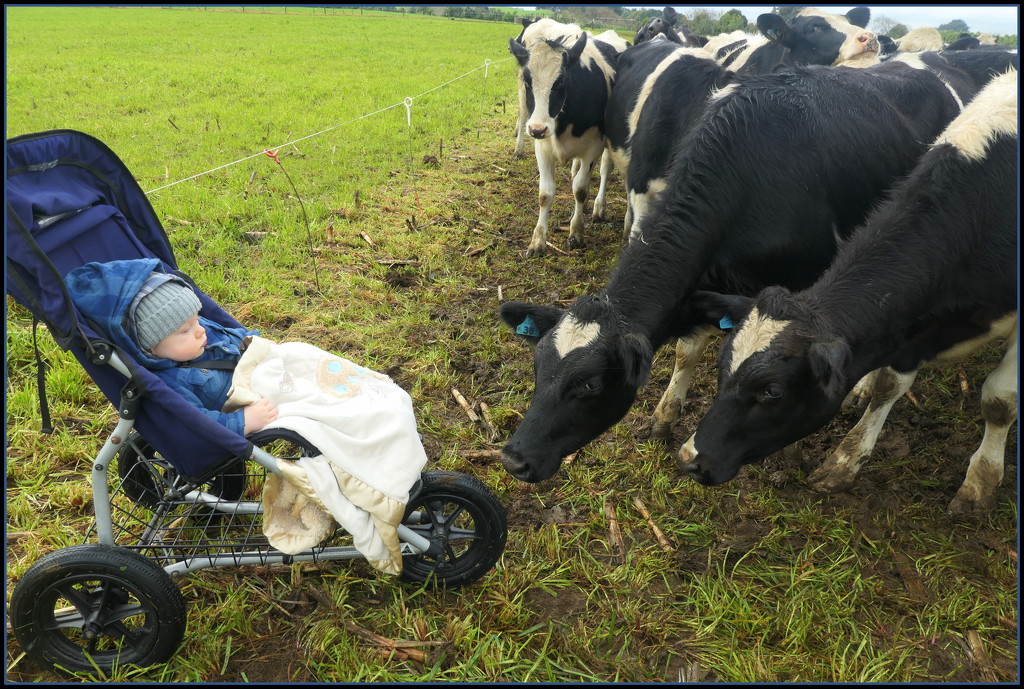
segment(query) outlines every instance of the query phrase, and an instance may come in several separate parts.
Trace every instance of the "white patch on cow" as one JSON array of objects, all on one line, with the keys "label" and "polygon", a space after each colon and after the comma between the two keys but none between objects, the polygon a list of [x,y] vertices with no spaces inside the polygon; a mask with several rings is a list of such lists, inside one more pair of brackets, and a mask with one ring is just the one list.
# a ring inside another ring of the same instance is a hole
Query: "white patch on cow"
[{"label": "white patch on cow", "polygon": [[694,432],[690,437],[680,448],[679,453],[679,457],[682,462],[687,463],[695,461],[697,459],[698,453],[695,446],[695,439],[696,435]]},{"label": "white patch on cow", "polygon": [[909,52],[934,51],[941,51],[945,46],[941,35],[937,29],[930,27],[918,27],[910,31],[902,37],[894,41],[900,51]]},{"label": "white patch on cow", "polygon": [[587,346],[596,340],[600,333],[600,324],[596,322],[584,322],[575,318],[572,314],[568,314],[559,323],[554,333],[554,342],[557,353],[563,358],[576,349]]},{"label": "white patch on cow", "polygon": [[624,177],[628,169],[630,158],[630,148],[616,148],[609,145],[608,151],[617,170],[618,170]]},{"label": "white patch on cow", "polygon": [[755,306],[742,323],[735,335],[732,342],[732,352],[730,366],[730,374],[734,374],[742,363],[755,353],[766,350],[772,343],[777,335],[793,321],[780,321],[760,314]]},{"label": "white patch on cow", "polygon": [[[753,36],[748,36],[746,45],[740,48],[740,54],[734,61],[729,64],[728,69],[734,72],[739,72],[757,49],[769,43],[769,39],[762,35],[758,34]],[[733,51],[723,58],[720,62],[724,62],[730,56],[737,51]]]},{"label": "white patch on cow", "polygon": [[686,56],[690,56],[710,60],[709,53],[702,48],[678,48],[675,52],[664,58],[645,80],[639,94],[633,110],[630,114],[628,122],[629,137],[632,138],[638,128],[638,122],[644,106],[649,97],[654,90],[657,82],[665,71],[676,62]]},{"label": "white patch on cow", "polygon": [[959,343],[953,347],[940,353],[931,361],[927,362],[929,366],[935,366],[950,362],[959,361],[965,359],[981,347],[993,341],[1009,338],[1016,333],[1018,315],[1016,311],[991,323],[987,332],[969,340]]},{"label": "white patch on cow", "polygon": [[558,139],[550,137],[535,142],[536,145],[546,144],[551,146],[552,154],[557,162],[561,164],[571,159],[579,157],[598,158],[604,148],[604,139],[599,129],[595,126],[590,128],[580,136],[574,136],[570,127]]},{"label": "white patch on cow", "polygon": [[1017,73],[1014,69],[991,80],[986,88],[982,90],[936,140],[934,145],[948,144],[953,146],[967,158],[974,161],[983,160],[991,142],[1001,135],[1008,136],[1016,136],[1018,127],[1018,96]]},{"label": "white patch on cow", "polygon": [[[720,62],[728,55],[724,56],[720,59],[716,58],[717,52],[726,46],[735,44],[742,41],[745,42],[756,39],[759,34],[749,34],[741,30],[737,30],[726,34],[720,34],[710,38],[703,48],[707,52],[715,59]],[[742,45],[736,47],[732,52],[736,50],[742,49]]]},{"label": "white patch on cow", "polygon": [[941,73],[932,70],[922,61],[918,55],[912,54],[900,54],[891,59],[891,62],[900,62],[918,70],[926,70],[931,72],[942,82],[953,97],[957,104],[960,110],[964,110],[964,104],[961,98],[953,86],[948,83]]},{"label": "white patch on cow", "polygon": [[739,89],[739,85],[734,83],[721,88],[713,88],[710,92],[707,99],[709,103],[715,102],[723,99]]}]

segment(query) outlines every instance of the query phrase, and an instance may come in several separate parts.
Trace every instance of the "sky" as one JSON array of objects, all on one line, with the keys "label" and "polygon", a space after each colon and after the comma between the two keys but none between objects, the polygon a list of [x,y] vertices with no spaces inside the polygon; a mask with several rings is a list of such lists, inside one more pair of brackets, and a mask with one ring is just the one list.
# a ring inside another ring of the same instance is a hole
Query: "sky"
[{"label": "sky", "polygon": [[[863,4],[871,9],[871,17],[885,16],[912,29],[920,27],[936,27],[956,19],[962,19],[972,32],[985,32],[999,35],[1006,34],[1019,34],[1019,5],[950,5],[928,6],[886,5]],[[735,8],[741,11],[749,22],[754,22],[758,15],[771,12],[773,6],[731,5],[717,4],[713,5],[673,6],[682,15],[696,8],[720,8],[724,10]],[[844,14],[855,6],[849,5],[808,5],[839,14]],[[642,7],[657,7],[652,5]]]}]

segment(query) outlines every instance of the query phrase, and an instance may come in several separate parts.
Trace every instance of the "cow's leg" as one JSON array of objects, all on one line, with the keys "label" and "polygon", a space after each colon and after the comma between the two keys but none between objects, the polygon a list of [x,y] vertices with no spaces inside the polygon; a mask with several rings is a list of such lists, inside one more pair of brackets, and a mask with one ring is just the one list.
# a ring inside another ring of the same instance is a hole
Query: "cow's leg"
[{"label": "cow's leg", "polygon": [[525,132],[526,122],[529,116],[527,105],[526,89],[521,69],[518,78],[518,105],[516,131],[516,141],[514,153],[514,158],[520,158],[524,157],[525,142]]},{"label": "cow's leg", "polygon": [[891,407],[909,390],[917,374],[917,370],[902,374],[889,367],[876,370],[871,396],[864,414],[858,423],[842,441],[836,451],[810,474],[809,481],[812,488],[819,491],[833,491],[845,489],[853,484],[857,472],[874,447]]},{"label": "cow's leg", "polygon": [[614,168],[614,163],[608,150],[604,149],[601,159],[599,188],[594,200],[592,215],[593,220],[603,220],[605,216],[606,202],[606,192],[608,184],[608,180]]},{"label": "cow's leg", "polygon": [[631,199],[630,197],[633,192],[627,192],[627,198],[626,209],[625,213],[623,231],[623,242],[628,242],[633,222],[633,209]]},{"label": "cow's leg", "polygon": [[842,409],[862,409],[867,400],[870,399],[875,377],[877,370],[868,373],[858,381],[854,387],[844,400],[842,404]]},{"label": "cow's leg", "polygon": [[543,145],[545,141],[536,141],[534,147],[538,166],[539,180],[539,217],[526,253],[527,257],[541,256],[546,252],[547,234],[550,210],[555,194],[555,166],[556,162],[551,145]]},{"label": "cow's leg", "polygon": [[585,204],[589,194],[589,186],[594,165],[604,149],[603,147],[593,147],[581,156],[580,166],[573,179],[573,192],[575,203],[575,207],[570,223],[570,232],[567,246],[571,249],[578,249],[584,245],[583,232],[585,209]]},{"label": "cow's leg", "polygon": [[664,179],[649,180],[646,192],[630,192],[629,201],[633,208],[633,214],[632,223],[629,229],[629,243],[642,240],[641,225],[644,218],[649,212],[652,205],[667,185]]},{"label": "cow's leg", "polygon": [[981,445],[971,458],[965,480],[948,508],[952,514],[989,512],[995,505],[994,490],[1003,477],[1006,438],[1010,427],[1017,418],[1017,337],[1015,332],[1002,360],[986,379],[983,385],[981,407],[985,425],[985,433]]},{"label": "cow's leg", "polygon": [[674,368],[670,381],[655,410],[650,425],[650,437],[668,439],[671,435],[671,425],[680,418],[681,412],[696,365],[700,359],[713,331],[709,330],[699,330],[689,336],[679,338],[676,343]]}]

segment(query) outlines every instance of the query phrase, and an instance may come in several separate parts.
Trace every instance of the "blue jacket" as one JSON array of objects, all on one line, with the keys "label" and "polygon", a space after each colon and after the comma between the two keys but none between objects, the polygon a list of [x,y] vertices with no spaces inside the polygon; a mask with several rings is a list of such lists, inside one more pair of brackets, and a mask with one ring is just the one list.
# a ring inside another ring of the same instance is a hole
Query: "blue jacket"
[{"label": "blue jacket", "polygon": [[[226,401],[231,384],[232,371],[180,366],[178,362],[152,356],[140,348],[128,331],[126,315],[140,289],[153,271],[163,272],[160,260],[154,258],[86,264],[69,272],[65,278],[72,300],[82,314],[102,334],[137,362],[151,370],[171,388],[214,420],[240,435],[244,433],[244,411],[224,413],[219,411]],[[248,331],[243,328],[227,328],[200,315],[199,321],[208,334],[205,353],[193,361],[227,360],[236,361],[240,358],[240,343],[248,335],[258,335],[258,331]]]}]

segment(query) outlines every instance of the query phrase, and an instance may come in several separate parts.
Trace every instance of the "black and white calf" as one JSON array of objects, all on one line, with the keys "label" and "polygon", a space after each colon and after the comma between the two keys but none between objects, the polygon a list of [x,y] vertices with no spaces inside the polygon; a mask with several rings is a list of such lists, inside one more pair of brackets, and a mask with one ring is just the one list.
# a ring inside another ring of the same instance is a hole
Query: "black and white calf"
[{"label": "black and white calf", "polygon": [[971,458],[965,481],[950,504],[951,512],[986,511],[994,504],[993,491],[1002,478],[1006,436],[1017,415],[1017,281],[1018,87],[1016,70],[995,78],[945,130],[911,173],[843,247],[832,266],[810,287],[794,294],[776,286],[763,291],[754,300],[702,294],[698,299],[713,315],[734,318],[738,325],[720,350],[718,392],[708,412],[679,453],[683,468],[703,484],[719,484],[732,478],[743,464],[754,462],[822,427],[836,412],[853,383],[870,371],[879,370],[865,416],[810,478],[813,486],[827,491],[847,487],[870,452],[892,405],[909,389],[919,368],[925,363],[940,364],[963,357],[989,341],[1005,338],[1006,354],[982,386],[982,413],[986,426],[983,442]]},{"label": "black and white calf", "polygon": [[[577,26],[563,24],[544,18],[523,29],[522,45],[510,38],[510,49],[521,65],[528,112],[526,131],[534,140],[539,176],[539,216],[526,256],[538,256],[546,251],[549,212],[555,195],[555,166],[577,158],[580,166],[573,177],[574,212],[570,221],[569,248],[576,248],[583,244],[584,206],[589,193],[589,184],[593,168],[604,151],[604,111],[614,78],[617,59],[629,44],[610,31],[591,38]],[[603,218],[607,176],[602,173],[602,184],[595,198],[593,217]],[[610,173],[611,160],[605,165]]]},{"label": "black and white calf", "polygon": [[974,92],[973,85],[949,69],[940,79],[933,71],[891,61],[869,70],[812,66],[768,75],[745,75],[716,93],[692,130],[677,143],[666,191],[642,227],[643,241],[630,243],[622,250],[608,283],[596,296],[582,296],[567,310],[520,302],[503,303],[500,315],[523,337],[534,344],[535,392],[522,422],[503,450],[503,466],[515,477],[533,483],[557,472],[563,457],[580,449],[624,416],[650,373],[653,353],[671,338],[686,337],[691,357],[670,384],[685,391],[674,398],[681,405],[694,362],[715,330],[689,302],[696,289],[753,294],[768,284],[808,287],[830,263],[838,243],[850,234],[894,181],[906,174]]},{"label": "black and white calf", "polygon": [[814,8],[805,8],[788,24],[778,15],[770,13],[760,15],[756,22],[761,35],[748,35],[740,31],[711,38],[704,47],[722,65],[738,73],[766,73],[780,68],[801,65],[828,65],[865,66],[876,63],[880,46],[876,34],[865,29],[870,19],[870,10],[866,7],[855,7],[844,15],[830,14]]}]

